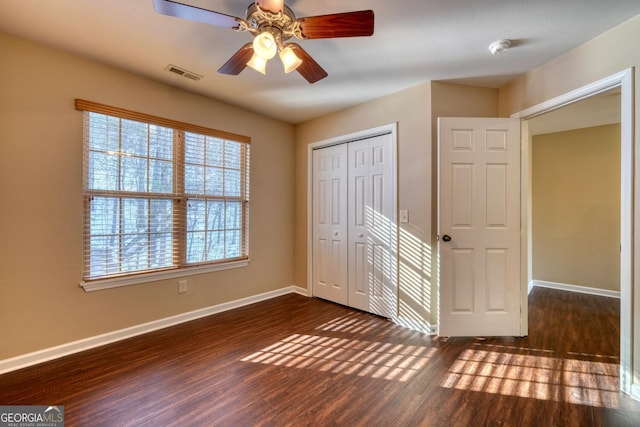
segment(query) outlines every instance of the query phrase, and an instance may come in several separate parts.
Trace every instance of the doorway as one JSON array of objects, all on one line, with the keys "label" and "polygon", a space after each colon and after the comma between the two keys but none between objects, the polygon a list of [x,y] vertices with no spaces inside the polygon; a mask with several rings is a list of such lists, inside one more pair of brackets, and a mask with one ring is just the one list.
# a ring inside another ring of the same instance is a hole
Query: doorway
[{"label": "doorway", "polygon": [[[532,175],[531,171],[532,149],[532,139],[529,120],[546,113],[616,88],[620,88],[620,121],[621,131],[620,184],[621,188],[620,195],[620,363],[620,388],[625,393],[632,394],[632,344],[633,340],[632,323],[632,286],[633,282],[632,269],[633,255],[632,250],[633,234],[633,181],[634,177],[633,124],[633,73],[631,68],[547,101],[515,114],[511,117],[522,119],[522,172],[523,182],[521,203],[522,204],[524,237],[521,251],[524,264],[528,267],[523,270],[523,283],[532,283],[532,228],[531,191]],[[527,293],[523,292],[522,310],[527,310]]]},{"label": "doorway", "polygon": [[532,251],[532,281],[530,285],[618,298],[620,293],[620,228],[620,88],[615,88],[528,120],[529,130],[533,137],[532,146]]}]

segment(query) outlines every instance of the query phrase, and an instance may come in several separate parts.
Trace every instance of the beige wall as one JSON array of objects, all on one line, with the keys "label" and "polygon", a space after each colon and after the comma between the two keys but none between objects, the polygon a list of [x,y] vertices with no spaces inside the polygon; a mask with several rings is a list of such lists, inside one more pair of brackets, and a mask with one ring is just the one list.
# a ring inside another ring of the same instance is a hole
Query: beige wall
[{"label": "beige wall", "polygon": [[295,266],[295,284],[307,288],[307,202],[308,144],[391,123],[398,123],[398,209],[409,210],[409,224],[401,224],[399,245],[400,279],[399,289],[400,313],[405,319],[419,324],[430,323],[431,307],[434,303],[430,287],[432,262],[431,241],[430,194],[431,178],[431,158],[430,85],[425,83],[395,94],[391,95],[330,115],[298,125],[296,129]]},{"label": "beige wall", "polygon": [[[640,61],[640,52],[635,41],[640,39],[640,14],[630,20],[548,63],[525,74],[500,90],[500,114],[509,115],[598,80],[634,66],[635,93],[634,120],[634,146],[640,146],[640,134],[637,130],[640,122]],[[634,276],[633,305],[632,311],[634,336],[633,352],[634,380],[636,384],[640,383],[640,246],[640,228],[636,223],[633,247],[634,258],[633,263]],[[640,165],[636,157],[634,174],[635,184],[635,202],[634,209],[636,213],[640,212]]]},{"label": "beige wall", "polygon": [[533,279],[538,280],[620,291],[620,125],[607,125],[595,127],[534,136],[532,146]]},{"label": "beige wall", "polygon": [[403,320],[416,326],[437,325],[437,306],[434,268],[436,225],[435,221],[436,149],[436,117],[441,116],[492,116],[497,114],[497,90],[470,87],[443,83],[428,82],[409,89],[349,109],[298,125],[296,133],[296,203],[295,226],[295,283],[299,286],[307,286],[307,178],[308,144],[390,123],[398,123],[398,210],[409,210],[409,222],[399,224],[399,315]]},{"label": "beige wall", "polygon": [[[640,14],[630,20],[614,28],[542,66],[527,73],[500,89],[499,96],[500,116],[507,116],[591,83],[598,80],[631,67],[636,67],[635,71],[636,83],[639,75],[640,53],[633,41],[637,40],[640,35]],[[636,94],[640,91],[640,87],[636,84]],[[640,112],[636,108],[636,118]]]},{"label": "beige wall", "polygon": [[[288,286],[293,285],[293,216],[294,130],[293,126],[49,48],[0,33],[1,64],[0,69],[0,287],[0,324],[3,328],[0,343],[0,360],[57,345]],[[74,109],[74,98],[81,98],[252,137],[251,164],[250,262],[249,267],[188,277],[190,293],[178,296],[176,279],[87,293],[80,288],[82,253],[82,114]]]}]

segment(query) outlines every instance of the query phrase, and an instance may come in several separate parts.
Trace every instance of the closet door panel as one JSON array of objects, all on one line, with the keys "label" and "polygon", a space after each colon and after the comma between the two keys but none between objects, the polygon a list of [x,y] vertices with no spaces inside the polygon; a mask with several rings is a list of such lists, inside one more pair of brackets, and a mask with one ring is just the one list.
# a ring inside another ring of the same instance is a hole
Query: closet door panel
[{"label": "closet door panel", "polygon": [[313,258],[312,283],[314,295],[344,305],[348,305],[347,228],[347,146],[340,145],[313,151],[313,210],[312,214],[313,228]]},{"label": "closet door panel", "polygon": [[349,272],[349,305],[364,310],[390,318],[397,312],[397,280],[394,250],[397,239],[397,226],[395,222],[395,171],[392,139],[392,135],[383,135],[349,143],[348,198],[350,202],[348,238],[349,258],[349,266],[358,266]]}]

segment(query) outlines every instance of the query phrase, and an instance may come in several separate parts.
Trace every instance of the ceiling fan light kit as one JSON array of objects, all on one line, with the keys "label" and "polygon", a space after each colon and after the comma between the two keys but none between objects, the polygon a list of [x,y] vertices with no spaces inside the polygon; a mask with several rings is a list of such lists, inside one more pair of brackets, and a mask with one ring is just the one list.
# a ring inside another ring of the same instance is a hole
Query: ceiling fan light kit
[{"label": "ceiling fan light kit", "polygon": [[153,0],[155,10],[161,14],[230,28],[239,31],[246,31],[254,35],[254,42],[246,44],[229,59],[217,72],[237,76],[247,65],[265,75],[267,61],[278,53],[286,73],[296,70],[310,83],[315,83],[329,74],[316,62],[297,43],[285,43],[293,37],[303,40],[329,38],[372,36],[374,29],[374,13],[370,10],[307,17],[297,19],[292,10],[284,4],[284,0],[257,0],[248,6],[245,19],[235,17],[170,0]]},{"label": "ceiling fan light kit", "polygon": [[256,54],[254,54],[251,58],[246,64],[248,66],[259,72],[264,75],[266,74],[266,69],[267,59],[264,58]]},{"label": "ceiling fan light kit", "polygon": [[297,69],[301,65],[303,61],[295,55],[294,50],[289,46],[287,46],[283,49],[282,49],[279,55],[284,67],[284,72],[289,73]]},{"label": "ceiling fan light kit", "polygon": [[274,57],[278,50],[278,46],[276,43],[275,37],[267,29],[254,38],[253,47],[255,54],[267,60]]}]

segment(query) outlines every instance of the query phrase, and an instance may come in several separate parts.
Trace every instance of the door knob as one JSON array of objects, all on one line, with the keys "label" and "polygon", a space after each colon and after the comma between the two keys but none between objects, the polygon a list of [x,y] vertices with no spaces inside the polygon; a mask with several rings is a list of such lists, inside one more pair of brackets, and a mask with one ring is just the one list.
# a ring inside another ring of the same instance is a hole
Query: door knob
[{"label": "door knob", "polygon": [[446,234],[442,236],[442,240],[445,242],[448,242],[452,240],[451,236],[450,236]]}]

